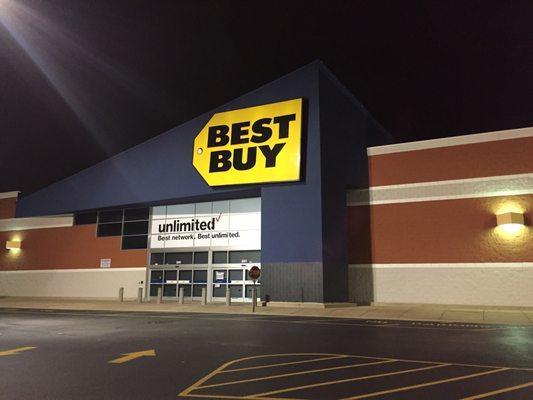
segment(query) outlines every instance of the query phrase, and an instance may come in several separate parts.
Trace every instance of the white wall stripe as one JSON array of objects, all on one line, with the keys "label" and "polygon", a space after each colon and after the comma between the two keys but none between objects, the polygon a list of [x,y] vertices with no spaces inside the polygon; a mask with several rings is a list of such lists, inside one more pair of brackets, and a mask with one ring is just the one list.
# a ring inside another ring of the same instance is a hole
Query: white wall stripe
[{"label": "white wall stripe", "polygon": [[59,215],[57,216],[36,217],[22,218],[0,219],[0,232],[11,231],[16,231],[38,229],[49,228],[68,227],[73,226],[73,215]]},{"label": "white wall stripe", "polygon": [[13,198],[18,198],[20,191],[11,191],[9,192],[4,192],[0,193],[0,199]]},{"label": "white wall stripe", "polygon": [[380,190],[383,189],[396,189],[411,188],[433,186],[440,186],[449,184],[476,183],[488,182],[497,181],[502,181],[516,179],[527,178],[531,178],[533,175],[533,173],[525,173],[521,174],[516,174],[493,176],[484,177],[468,178],[464,178],[448,180],[432,181],[411,183],[390,185],[374,186],[371,188]]},{"label": "white wall stripe", "polygon": [[391,268],[392,269],[400,268],[407,269],[421,269],[456,268],[529,268],[533,269],[533,262],[488,262],[486,263],[386,263],[364,264],[350,264],[349,268],[383,269]]},{"label": "white wall stripe", "polygon": [[459,199],[533,194],[533,173],[511,175],[491,177],[461,179],[418,183],[371,187],[370,189],[349,190],[347,194],[347,205],[351,206],[364,205],[373,205],[429,201]]},{"label": "white wall stripe", "polygon": [[381,303],[451,304],[455,305],[533,307],[533,292],[530,285],[533,280],[533,262],[496,263],[421,263],[389,264],[385,263],[367,264],[352,264],[348,270],[348,280],[350,299],[363,304],[370,302]]},{"label": "white wall stripe", "polygon": [[124,271],[122,272],[133,271],[146,270],[146,267],[118,267],[104,268],[95,267],[91,268],[86,268],[64,269],[42,269],[20,270],[14,270],[0,271],[0,274],[25,274],[32,273],[30,274],[39,273],[49,273],[53,272],[62,273],[85,272],[117,272]]},{"label": "white wall stripe", "polygon": [[387,145],[371,147],[367,148],[367,154],[370,156],[420,150],[461,145],[480,143],[529,137],[533,137],[533,127],[527,127],[525,128],[474,134],[435,139]]},{"label": "white wall stripe", "polygon": [[56,269],[4,271],[0,271],[0,296],[24,296],[58,298],[116,299],[120,288],[124,288],[124,298],[135,298],[138,292],[138,288],[144,286],[141,282],[146,279],[146,268],[115,268]]}]

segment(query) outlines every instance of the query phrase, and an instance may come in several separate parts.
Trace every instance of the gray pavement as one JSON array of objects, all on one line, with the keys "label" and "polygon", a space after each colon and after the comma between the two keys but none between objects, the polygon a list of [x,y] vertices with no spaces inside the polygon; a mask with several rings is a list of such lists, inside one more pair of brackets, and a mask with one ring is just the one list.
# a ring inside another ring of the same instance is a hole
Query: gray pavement
[{"label": "gray pavement", "polygon": [[[259,307],[255,310],[257,315],[269,315],[346,318],[353,319],[378,319],[477,323],[524,325],[533,325],[533,308],[521,307],[512,308],[508,307],[479,307],[467,306],[410,304],[388,305],[383,304],[368,306],[353,306],[342,304],[329,307],[291,306],[273,306]],[[135,312],[195,313],[252,314],[251,304],[235,303],[229,307],[222,303],[211,303],[204,306],[199,303],[187,303],[180,305],[173,301],[167,301],[159,304],[155,301],[140,303],[131,300],[120,303],[116,300],[92,300],[53,298],[10,297],[0,297],[0,308],[23,309],[74,310],[98,311]]]},{"label": "gray pavement", "polygon": [[[150,312],[157,305],[145,305],[145,312],[121,312],[113,311],[0,309],[0,400],[99,400],[103,399],[124,400],[208,398],[213,399],[286,399],[317,400],[371,398],[386,400],[396,399],[469,400],[487,398],[528,400],[533,398],[533,326],[521,326],[467,323],[319,317],[315,316],[250,314],[242,307],[231,307],[241,313]],[[211,310],[224,309],[212,305]]]}]

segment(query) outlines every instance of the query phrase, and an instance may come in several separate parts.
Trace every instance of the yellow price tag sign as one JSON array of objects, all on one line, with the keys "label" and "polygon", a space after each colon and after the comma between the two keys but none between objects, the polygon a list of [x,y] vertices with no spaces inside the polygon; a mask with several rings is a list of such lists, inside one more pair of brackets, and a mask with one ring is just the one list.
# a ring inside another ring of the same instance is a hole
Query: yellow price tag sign
[{"label": "yellow price tag sign", "polygon": [[302,120],[302,98],[224,112],[216,113],[196,137],[194,142],[193,165],[210,186],[218,186],[257,183],[296,181],[300,179]]}]

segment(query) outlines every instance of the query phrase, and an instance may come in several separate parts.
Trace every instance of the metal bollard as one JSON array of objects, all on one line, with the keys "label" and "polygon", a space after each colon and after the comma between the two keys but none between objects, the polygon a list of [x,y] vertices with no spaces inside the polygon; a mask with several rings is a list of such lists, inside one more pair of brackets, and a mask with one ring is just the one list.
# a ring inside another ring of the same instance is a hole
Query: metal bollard
[{"label": "metal bollard", "polygon": [[201,303],[202,305],[206,305],[207,303],[207,288],[203,287],[202,286],[201,293]]},{"label": "metal bollard", "polygon": [[120,289],[119,287],[118,300],[119,302],[123,302],[124,294],[124,289],[122,286]]},{"label": "metal bollard", "polygon": [[184,304],[184,289],[182,286],[180,289],[179,287],[178,298],[178,303],[180,304]]},{"label": "metal bollard", "polygon": [[157,291],[157,303],[160,304],[162,303],[163,292],[161,287],[159,287]]},{"label": "metal bollard", "polygon": [[143,302],[143,289],[144,288],[140,287],[138,289],[138,302],[141,303]]},{"label": "metal bollard", "polygon": [[226,306],[231,306],[231,291],[229,286],[227,287],[226,288]]}]

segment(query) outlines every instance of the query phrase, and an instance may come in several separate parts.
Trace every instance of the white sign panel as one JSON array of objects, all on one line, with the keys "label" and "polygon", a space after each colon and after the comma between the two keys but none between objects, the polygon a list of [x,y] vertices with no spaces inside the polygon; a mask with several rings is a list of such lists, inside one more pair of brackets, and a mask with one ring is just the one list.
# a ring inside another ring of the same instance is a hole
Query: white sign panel
[{"label": "white sign panel", "polygon": [[154,207],[152,214],[151,235],[150,248],[156,249],[167,248],[214,247],[220,246],[243,247],[251,249],[260,249],[261,217],[261,205],[260,198],[245,199],[178,205],[172,205],[160,207]]},{"label": "white sign panel", "polygon": [[111,266],[111,259],[100,259],[100,268],[110,268]]}]

